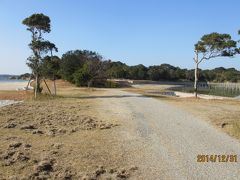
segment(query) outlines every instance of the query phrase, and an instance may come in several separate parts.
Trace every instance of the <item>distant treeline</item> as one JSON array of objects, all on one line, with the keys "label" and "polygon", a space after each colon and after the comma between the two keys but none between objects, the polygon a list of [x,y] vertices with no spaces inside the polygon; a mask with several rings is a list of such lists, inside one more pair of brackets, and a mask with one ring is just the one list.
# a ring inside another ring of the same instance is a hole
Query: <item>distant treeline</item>
[{"label": "distant treeline", "polygon": [[[44,76],[49,78],[54,77],[61,78],[66,80],[79,86],[95,86],[99,83],[104,81],[103,86],[110,86],[105,84],[107,79],[116,78],[120,78],[138,80],[166,81],[194,81],[194,69],[189,70],[187,69],[183,69],[167,64],[156,65],[147,67],[141,64],[133,66],[129,66],[119,61],[115,62],[110,60],[103,60],[102,56],[95,52],[86,50],[78,50],[74,51],[69,51],[60,58],[56,56],[52,57],[47,56],[43,62],[42,66]],[[210,70],[199,70],[199,81],[222,82],[240,82],[240,72],[234,68],[228,69],[221,67]]]},{"label": "distant treeline", "polygon": [[[178,67],[173,66],[169,64],[165,64],[157,65],[146,67],[145,66],[141,64],[134,66],[128,66],[125,64],[118,61],[119,62],[110,62],[111,66],[108,70],[108,74],[110,78],[125,78],[137,80],[148,80],[159,81],[163,80],[170,81],[182,81],[186,80],[190,81],[194,81],[194,69],[189,70],[187,69],[182,69]],[[221,67],[210,70],[203,70],[199,69],[199,80],[201,81],[220,82],[236,82],[240,81],[240,71],[239,71],[234,68],[228,68],[228,69]]]}]

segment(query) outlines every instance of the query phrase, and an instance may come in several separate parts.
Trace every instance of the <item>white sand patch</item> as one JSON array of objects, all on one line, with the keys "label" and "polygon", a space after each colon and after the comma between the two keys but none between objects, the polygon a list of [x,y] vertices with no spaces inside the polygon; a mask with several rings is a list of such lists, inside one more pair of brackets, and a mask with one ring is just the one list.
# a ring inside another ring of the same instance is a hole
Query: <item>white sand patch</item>
[{"label": "white sand patch", "polygon": [[27,86],[27,83],[29,82],[0,82],[0,90],[15,90],[22,89]]},{"label": "white sand patch", "polygon": [[[208,95],[201,94],[198,94],[198,97],[204,99],[216,99],[220,100],[225,99],[232,99],[230,98],[218,96]],[[191,97],[195,97],[195,94],[193,93],[176,92],[174,92],[176,96],[183,98]]]},{"label": "white sand patch", "polygon": [[0,100],[0,108],[4,106],[5,106],[17,103],[22,102],[22,101],[6,100]]}]

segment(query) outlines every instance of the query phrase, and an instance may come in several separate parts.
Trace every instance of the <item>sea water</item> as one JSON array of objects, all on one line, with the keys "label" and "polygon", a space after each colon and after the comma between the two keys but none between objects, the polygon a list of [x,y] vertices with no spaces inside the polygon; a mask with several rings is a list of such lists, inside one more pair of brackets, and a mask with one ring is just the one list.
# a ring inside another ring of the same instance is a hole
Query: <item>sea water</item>
[{"label": "sea water", "polygon": [[0,75],[0,83],[9,82],[7,83],[11,82],[9,83],[14,82],[27,82],[27,80],[13,79],[9,79],[13,76],[9,75]]}]

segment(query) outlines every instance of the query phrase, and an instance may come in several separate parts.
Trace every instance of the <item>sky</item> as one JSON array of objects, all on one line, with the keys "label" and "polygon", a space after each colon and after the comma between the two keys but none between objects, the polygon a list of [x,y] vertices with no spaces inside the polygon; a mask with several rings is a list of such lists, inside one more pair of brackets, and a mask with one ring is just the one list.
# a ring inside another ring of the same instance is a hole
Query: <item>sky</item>
[{"label": "sky", "polygon": [[[69,50],[84,49],[96,51],[106,59],[110,59],[114,61],[121,61],[129,65],[143,64],[147,66],[166,63],[183,68],[193,69],[194,65],[194,44],[205,34],[213,32],[228,33],[236,40],[240,38],[237,33],[240,28],[240,1],[238,0],[176,0],[68,0],[0,0],[0,74],[21,74],[30,71],[26,64],[26,60],[31,54],[28,45],[31,39],[31,35],[21,23],[23,19],[34,13],[43,13],[51,18],[51,33],[46,35],[45,38],[55,43],[60,51],[56,55],[60,56]],[[233,67],[240,70],[240,55],[233,58],[219,58],[204,62],[199,67],[203,69],[210,69],[221,66],[226,68]]]}]

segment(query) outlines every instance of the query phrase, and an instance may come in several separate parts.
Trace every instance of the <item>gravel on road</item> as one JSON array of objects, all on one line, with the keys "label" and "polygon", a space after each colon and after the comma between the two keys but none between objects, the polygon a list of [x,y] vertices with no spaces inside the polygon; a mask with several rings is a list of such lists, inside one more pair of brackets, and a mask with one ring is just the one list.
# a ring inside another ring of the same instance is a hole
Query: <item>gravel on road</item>
[{"label": "gravel on road", "polygon": [[121,125],[117,135],[121,141],[124,153],[128,160],[133,164],[137,164],[139,168],[139,173],[137,179],[174,179],[178,180],[183,179],[230,179],[228,180],[240,179],[240,162],[211,162],[197,162],[197,155],[236,155],[240,158],[240,142],[215,128],[201,119],[175,107],[150,97],[145,97],[141,95],[121,91],[122,90],[107,90],[107,96],[99,97],[102,108],[102,113],[110,117],[118,117],[121,121]]}]

